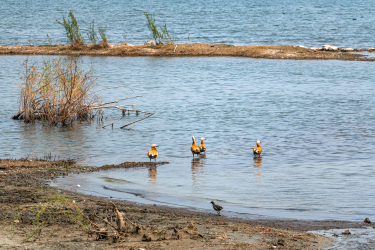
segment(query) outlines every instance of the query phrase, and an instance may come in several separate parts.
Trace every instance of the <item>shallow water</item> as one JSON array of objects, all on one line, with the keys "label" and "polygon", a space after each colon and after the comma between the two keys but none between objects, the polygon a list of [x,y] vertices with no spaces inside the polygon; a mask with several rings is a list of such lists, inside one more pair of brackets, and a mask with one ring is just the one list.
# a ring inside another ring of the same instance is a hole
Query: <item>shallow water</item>
[{"label": "shallow water", "polygon": [[[334,238],[336,242],[333,247],[327,248],[327,250],[355,250],[374,249],[375,245],[375,229],[372,227],[366,227],[364,228],[360,228],[338,229],[322,230],[316,231],[312,231],[312,233],[318,234]],[[349,235],[343,235],[342,232],[348,230],[352,233]]]},{"label": "shallow water", "polygon": [[[49,154],[64,158],[79,158],[79,163],[89,165],[117,164],[127,161],[148,161],[146,154],[152,143],[160,145],[158,161],[171,162],[154,169],[115,170],[98,173],[85,174],[59,179],[55,185],[69,189],[81,185],[80,191],[148,203],[187,207],[211,212],[210,201],[214,200],[224,207],[223,215],[251,218],[261,216],[280,218],[359,220],[373,217],[375,160],[374,129],[374,85],[373,64],[368,62],[258,60],[246,58],[122,58],[84,57],[85,68],[92,63],[99,78],[99,88],[125,84],[134,88],[134,94],[127,90],[110,90],[103,93],[103,101],[109,101],[128,96],[143,95],[142,98],[130,100],[129,104],[136,104],[136,108],[156,113],[153,117],[131,126],[130,130],[122,130],[118,127],[136,119],[135,115],[127,116],[113,129],[102,129],[97,122],[76,124],[72,127],[57,128],[14,121],[9,118],[17,112],[18,78],[24,56],[0,56],[0,89],[1,97],[0,128],[2,132],[0,147],[2,158],[17,157],[42,157]],[[205,136],[208,150],[205,157],[193,160],[190,150],[192,135],[198,138]],[[262,157],[254,159],[251,153],[256,141],[260,139],[263,150]],[[120,117],[120,112],[114,111],[104,123],[108,123]]]},{"label": "shallow water", "polygon": [[327,44],[343,47],[361,48],[375,47],[375,6],[371,0],[365,0],[355,1],[351,0],[337,1],[322,0],[318,1],[271,1],[253,0],[225,1],[209,0],[205,1],[187,0],[179,0],[137,1],[131,0],[125,1],[113,0],[104,2],[95,0],[53,1],[46,2],[41,0],[28,1],[24,0],[15,1],[5,0],[0,6],[0,45],[28,45],[28,41],[34,44],[49,44],[47,33],[54,43],[67,43],[63,28],[55,21],[68,16],[69,10],[73,10],[78,22],[82,34],[87,38],[87,29],[94,18],[96,23],[107,27],[107,36],[110,43],[117,44],[124,42],[123,34],[127,35],[127,42],[131,44],[142,44],[147,40],[152,38],[146,26],[146,19],[143,12],[155,13],[158,26],[162,25],[166,21],[169,32],[174,35],[178,43],[223,43],[241,45],[291,45],[320,46]]}]

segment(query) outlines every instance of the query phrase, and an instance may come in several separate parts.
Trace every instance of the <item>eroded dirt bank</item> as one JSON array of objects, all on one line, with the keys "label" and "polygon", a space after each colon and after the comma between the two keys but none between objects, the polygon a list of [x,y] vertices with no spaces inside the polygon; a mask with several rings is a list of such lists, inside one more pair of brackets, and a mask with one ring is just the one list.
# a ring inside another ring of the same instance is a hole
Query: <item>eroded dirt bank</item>
[{"label": "eroded dirt bank", "polygon": [[[215,213],[205,214],[178,209],[165,207],[140,205],[131,203],[113,201],[129,222],[129,230],[117,239],[111,236],[97,241],[98,235],[90,233],[77,226],[77,222],[69,218],[64,218],[52,223],[48,219],[51,215],[41,213],[40,221],[46,221],[41,231],[26,241],[21,241],[35,229],[35,213],[30,212],[41,210],[52,197],[63,197],[75,202],[70,204],[82,210],[84,215],[97,224],[103,223],[104,219],[112,220],[114,208],[111,204],[109,199],[93,197],[61,190],[49,189],[44,180],[51,179],[73,173],[104,170],[112,168],[151,167],[158,167],[156,163],[125,163],[118,165],[106,165],[99,168],[76,166],[70,161],[57,161],[53,162],[21,160],[0,160],[0,216],[1,226],[0,248],[5,249],[138,249],[185,249],[189,248],[200,249],[317,249],[327,247],[332,244],[332,239],[304,232],[309,230],[332,228],[362,227],[363,223],[357,223],[334,221],[291,221],[259,220],[247,221],[226,218]],[[67,212],[67,205],[57,202],[52,204],[51,208],[54,214],[63,214]]]},{"label": "eroded dirt bank", "polygon": [[245,57],[255,58],[276,59],[314,60],[340,60],[363,61],[375,61],[375,58],[368,58],[362,55],[348,52],[341,52],[340,50],[332,51],[326,51],[290,46],[241,46],[229,45],[207,44],[164,44],[156,46],[134,45],[112,45],[108,48],[102,48],[99,46],[83,45],[76,47],[58,45],[48,46],[0,46],[0,55],[75,55],[98,56],[157,56],[174,57],[213,56],[217,57],[222,56]]}]

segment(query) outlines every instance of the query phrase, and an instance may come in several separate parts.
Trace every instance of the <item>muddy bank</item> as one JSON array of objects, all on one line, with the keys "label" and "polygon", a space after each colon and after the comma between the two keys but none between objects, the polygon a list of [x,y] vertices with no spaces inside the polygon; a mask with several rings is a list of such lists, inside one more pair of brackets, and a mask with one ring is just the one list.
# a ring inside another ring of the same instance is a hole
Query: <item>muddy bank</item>
[{"label": "muddy bank", "polygon": [[55,190],[48,188],[44,181],[69,174],[104,170],[114,168],[153,167],[166,163],[125,163],[118,165],[107,165],[100,167],[75,166],[72,161],[32,161],[0,160],[0,219],[2,223],[1,231],[0,246],[5,249],[64,249],[68,248],[75,249],[115,249],[119,248],[130,249],[186,249],[186,246],[202,249],[315,249],[327,247],[332,244],[332,239],[304,232],[308,230],[335,228],[362,227],[364,223],[357,223],[338,221],[246,220],[232,219],[219,216],[214,212],[206,214],[173,208],[141,205],[132,203],[114,201],[119,211],[123,212],[129,222],[129,227],[123,235],[115,240],[113,236],[109,236],[102,240],[98,240],[98,234],[90,233],[77,225],[77,221],[67,217],[60,220],[51,222],[49,213],[40,217],[39,222],[45,222],[40,233],[23,242],[27,235],[35,229],[35,214],[31,211],[38,211],[54,198],[60,197],[68,198],[71,202],[64,205],[60,202],[53,203],[51,207],[53,214],[66,214],[69,206],[75,206],[82,211],[87,218],[102,227],[104,219],[110,221],[115,220],[113,214],[114,209],[109,200],[61,190]]},{"label": "muddy bank", "polygon": [[175,44],[171,45],[165,44],[155,46],[135,45],[112,45],[108,48],[101,48],[97,46],[83,45],[76,47],[57,45],[50,46],[46,45],[40,46],[0,46],[0,55],[74,55],[97,56],[148,56],[179,57],[212,56],[216,57],[225,56],[258,58],[273,59],[315,60],[340,60],[363,61],[375,61],[375,58],[368,58],[365,56],[348,52],[343,52],[339,50],[331,51],[326,51],[293,46],[240,46],[230,45],[208,44]]}]

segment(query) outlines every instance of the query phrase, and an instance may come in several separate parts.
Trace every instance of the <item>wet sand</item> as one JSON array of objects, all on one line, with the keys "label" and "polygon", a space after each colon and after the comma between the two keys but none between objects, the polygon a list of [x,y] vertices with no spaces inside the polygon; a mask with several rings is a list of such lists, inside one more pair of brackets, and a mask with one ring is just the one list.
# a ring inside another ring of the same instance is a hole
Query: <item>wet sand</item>
[{"label": "wet sand", "polygon": [[[21,241],[36,227],[32,224],[36,214],[27,211],[47,203],[52,197],[59,195],[74,200],[74,204],[86,215],[94,221],[97,214],[96,223],[111,214],[113,209],[109,199],[89,196],[67,191],[52,189],[45,182],[60,176],[65,176],[72,173],[77,174],[85,172],[117,168],[153,167],[159,164],[169,163],[125,163],[118,165],[107,165],[100,167],[75,166],[72,161],[60,161],[0,160],[0,217],[2,224],[0,242],[0,247],[7,249],[85,249],[115,249],[119,248],[130,249],[186,249],[186,246],[198,249],[316,249],[330,247],[333,243],[334,239],[306,232],[312,230],[318,230],[336,228],[360,228],[366,226],[365,223],[359,223],[343,221],[318,221],[280,220],[245,220],[229,218],[217,215],[215,211],[206,214],[175,208],[144,205],[123,201],[114,201],[119,210],[125,213],[128,220],[138,225],[142,230],[126,234],[121,240],[115,243],[111,236],[103,240],[97,240],[97,235],[90,235],[70,219],[61,220],[55,223],[46,224],[41,233],[25,241]],[[63,205],[55,204],[52,210],[60,214],[67,209]],[[40,217],[42,221],[49,219]]]},{"label": "wet sand", "polygon": [[169,57],[190,57],[205,56],[218,57],[223,56],[274,59],[312,60],[339,60],[362,61],[375,61],[375,58],[367,58],[366,56],[349,52],[315,50],[292,46],[242,46],[215,44],[163,44],[155,46],[135,45],[111,45],[107,48],[103,48],[99,46],[87,45],[82,45],[74,47],[70,46],[54,45],[50,46],[46,45],[40,46],[0,46],[0,55],[73,55],[96,56],[127,56],[125,57],[140,56]]}]

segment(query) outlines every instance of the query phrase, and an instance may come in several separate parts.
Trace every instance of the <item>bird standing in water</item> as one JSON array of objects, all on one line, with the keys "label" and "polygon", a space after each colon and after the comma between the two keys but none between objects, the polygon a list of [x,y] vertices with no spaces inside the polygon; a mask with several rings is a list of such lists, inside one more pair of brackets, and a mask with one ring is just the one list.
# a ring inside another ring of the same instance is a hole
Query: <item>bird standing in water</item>
[{"label": "bird standing in water", "polygon": [[156,161],[156,159],[158,155],[158,153],[156,149],[156,147],[159,147],[155,144],[152,144],[151,146],[151,150],[148,151],[148,156],[150,160],[151,163],[151,159],[155,159],[155,163]]},{"label": "bird standing in water", "polygon": [[224,208],[220,206],[215,204],[212,200],[211,202],[213,206],[213,208],[216,212],[217,210],[217,212],[220,217],[220,211]]},{"label": "bird standing in water", "polygon": [[194,154],[200,155],[198,154],[200,154],[200,150],[198,146],[196,145],[195,144],[195,138],[193,135],[192,139],[193,143],[192,141],[191,151],[193,155],[193,159],[194,158]]},{"label": "bird standing in water", "polygon": [[206,152],[206,146],[203,141],[206,139],[203,137],[201,139],[201,144],[199,145],[200,153]]},{"label": "bird standing in water", "polygon": [[257,145],[253,150],[253,154],[259,156],[260,156],[261,152],[262,154],[262,149],[260,145],[260,141],[259,140],[257,141]]}]

